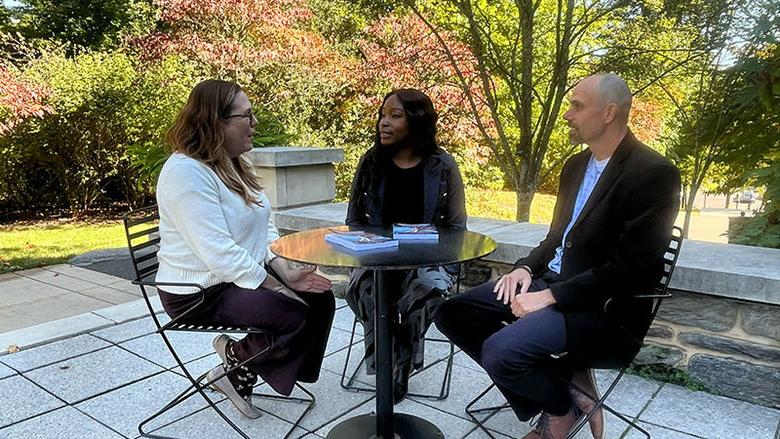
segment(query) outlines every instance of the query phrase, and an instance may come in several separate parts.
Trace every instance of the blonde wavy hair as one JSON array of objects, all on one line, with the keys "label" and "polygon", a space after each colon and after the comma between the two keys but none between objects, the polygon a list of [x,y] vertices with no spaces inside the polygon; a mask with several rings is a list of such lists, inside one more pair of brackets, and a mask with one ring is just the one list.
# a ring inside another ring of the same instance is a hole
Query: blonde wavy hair
[{"label": "blonde wavy hair", "polygon": [[242,89],[237,83],[220,80],[205,80],[196,85],[191,92],[185,105],[179,112],[173,124],[166,134],[166,140],[172,152],[182,153],[203,163],[212,169],[228,188],[241,196],[247,204],[260,204],[257,195],[262,189],[259,179],[254,172],[250,160],[242,155],[231,159],[224,147],[224,127],[236,96]]}]

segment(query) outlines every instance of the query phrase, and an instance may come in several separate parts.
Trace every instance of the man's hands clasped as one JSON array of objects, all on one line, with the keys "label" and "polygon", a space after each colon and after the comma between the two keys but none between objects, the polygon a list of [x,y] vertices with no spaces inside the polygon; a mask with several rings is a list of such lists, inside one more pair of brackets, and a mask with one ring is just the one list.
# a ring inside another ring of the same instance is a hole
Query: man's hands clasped
[{"label": "man's hands clasped", "polygon": [[517,287],[520,286],[519,294],[527,293],[532,281],[532,277],[529,271],[523,268],[517,268],[505,275],[499,278],[499,279],[494,287],[494,291],[497,295],[497,300],[501,301],[505,304],[509,304],[513,302],[516,295],[518,294]]},{"label": "man's hands clasped", "polygon": [[499,278],[494,288],[496,295],[496,299],[510,306],[512,312],[516,317],[521,318],[530,313],[554,304],[555,300],[550,289],[546,289],[536,292],[527,293],[532,281],[531,273],[527,270],[523,268],[516,268],[509,273]]}]

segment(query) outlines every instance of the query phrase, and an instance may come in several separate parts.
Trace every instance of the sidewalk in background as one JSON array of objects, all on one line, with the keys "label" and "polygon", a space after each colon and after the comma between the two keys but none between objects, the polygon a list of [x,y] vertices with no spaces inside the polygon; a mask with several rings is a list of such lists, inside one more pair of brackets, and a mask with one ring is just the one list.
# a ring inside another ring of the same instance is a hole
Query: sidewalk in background
[{"label": "sidewalk in background", "polygon": [[46,267],[19,271],[0,275],[0,333],[6,332],[56,320],[111,306],[138,300],[141,296],[138,287],[133,285],[127,279],[68,264],[60,264]]}]

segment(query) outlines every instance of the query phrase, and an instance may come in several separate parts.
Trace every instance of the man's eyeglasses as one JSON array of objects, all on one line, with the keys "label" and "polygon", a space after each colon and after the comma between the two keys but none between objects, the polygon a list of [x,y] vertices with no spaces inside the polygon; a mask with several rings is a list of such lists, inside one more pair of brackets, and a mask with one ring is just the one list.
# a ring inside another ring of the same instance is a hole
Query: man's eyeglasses
[{"label": "man's eyeglasses", "polygon": [[225,119],[238,118],[246,118],[249,123],[250,121],[250,124],[253,120],[256,120],[254,114],[251,110],[248,111],[242,114],[237,114],[225,116]]}]

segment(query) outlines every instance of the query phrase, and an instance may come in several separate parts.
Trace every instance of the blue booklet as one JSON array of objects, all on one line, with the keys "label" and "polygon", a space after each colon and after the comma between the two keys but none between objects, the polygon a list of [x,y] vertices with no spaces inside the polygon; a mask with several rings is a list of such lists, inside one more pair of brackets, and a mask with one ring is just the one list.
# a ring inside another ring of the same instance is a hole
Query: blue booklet
[{"label": "blue booklet", "polygon": [[377,249],[389,248],[398,246],[398,241],[394,239],[368,232],[360,231],[347,231],[331,230],[331,233],[325,234],[324,238],[328,242],[356,251],[372,250]]},{"label": "blue booklet", "polygon": [[393,225],[393,238],[402,241],[438,241],[439,236],[436,227],[431,224],[413,224],[397,223]]}]

